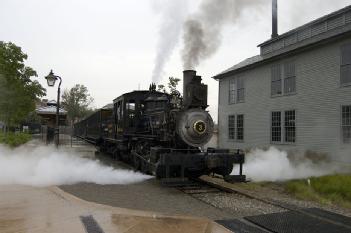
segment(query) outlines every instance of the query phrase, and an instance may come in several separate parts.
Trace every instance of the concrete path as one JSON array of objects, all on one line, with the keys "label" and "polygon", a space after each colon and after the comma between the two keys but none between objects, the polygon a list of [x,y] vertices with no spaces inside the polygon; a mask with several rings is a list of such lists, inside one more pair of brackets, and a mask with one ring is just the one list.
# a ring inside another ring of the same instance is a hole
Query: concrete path
[{"label": "concrete path", "polygon": [[67,193],[56,187],[42,188],[35,188],[27,186],[14,185],[0,186],[0,233],[40,233],[44,232],[57,233],[65,232],[70,233],[132,233],[140,232],[147,233],[159,233],[163,232],[172,233],[184,233],[189,232],[200,233],[223,233],[230,232],[223,227],[205,218],[197,218],[182,216],[168,216],[158,213],[131,210],[107,206],[88,202],[77,198]]}]

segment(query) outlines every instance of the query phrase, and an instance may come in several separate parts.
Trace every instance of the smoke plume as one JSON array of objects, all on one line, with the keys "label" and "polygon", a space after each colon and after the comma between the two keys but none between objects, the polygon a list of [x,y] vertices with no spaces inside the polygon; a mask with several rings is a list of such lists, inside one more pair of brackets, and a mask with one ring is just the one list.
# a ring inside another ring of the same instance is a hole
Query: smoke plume
[{"label": "smoke plume", "polygon": [[58,151],[53,148],[43,146],[35,148],[27,146],[23,146],[13,150],[0,145],[0,185],[17,184],[35,186],[45,186],[69,184],[74,184],[80,182],[88,182],[100,184],[128,184],[142,181],[150,178],[150,176],[145,175],[128,170],[118,169],[102,165],[97,161],[79,157],[79,156]]},{"label": "smoke plume", "polygon": [[268,1],[262,0],[203,0],[200,5],[198,11],[194,14],[190,16],[184,24],[184,36],[183,34],[184,46],[182,52],[182,56],[184,69],[194,69],[199,64],[201,60],[208,58],[216,52],[221,43],[221,34],[223,27],[227,24],[236,24],[242,12],[246,10],[256,11],[259,10],[263,3]]},{"label": "smoke plume", "polygon": [[153,82],[157,83],[160,81],[164,71],[164,67],[170,58],[175,47],[176,47],[180,37],[183,22],[185,18],[187,11],[187,1],[183,0],[170,0],[166,1],[162,1],[162,6],[157,7],[157,9],[160,13],[161,19],[161,23],[159,31],[159,37],[157,45],[157,52],[155,60],[155,65],[153,69],[152,78]]},{"label": "smoke plume", "polygon": [[[286,151],[281,151],[273,147],[267,150],[256,149],[247,154],[246,159],[244,166],[244,173],[247,177],[253,181],[257,182],[264,181],[281,181],[295,179],[299,179],[311,177],[316,177],[331,174],[339,171],[337,167],[331,164],[324,161],[315,162],[307,158],[302,155],[295,155],[294,159],[290,158]],[[233,174],[237,174],[237,171],[233,171]]]}]

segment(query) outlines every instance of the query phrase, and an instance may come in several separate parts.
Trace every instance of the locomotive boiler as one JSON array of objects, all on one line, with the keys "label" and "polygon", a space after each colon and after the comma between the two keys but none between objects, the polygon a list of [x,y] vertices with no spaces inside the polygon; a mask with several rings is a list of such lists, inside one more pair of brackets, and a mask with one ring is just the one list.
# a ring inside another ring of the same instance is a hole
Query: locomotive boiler
[{"label": "locomotive boiler", "polygon": [[232,173],[234,163],[240,164],[240,174],[233,177],[241,181],[245,179],[241,172],[244,161],[244,154],[240,151],[232,151],[225,149],[208,148],[205,151],[204,146],[209,142],[213,135],[214,125],[211,115],[207,112],[207,85],[203,84],[200,76],[196,75],[196,71],[188,70],[183,72],[183,98],[177,90],[169,94],[162,92],[156,91],[156,85],[152,84],[148,91],[135,91],[121,95],[113,101],[113,105],[101,109],[75,125],[75,135],[95,144],[100,151],[110,154],[115,158],[129,163],[136,169],[148,174],[152,174],[161,179],[195,177],[206,174],[215,173],[226,177]]}]

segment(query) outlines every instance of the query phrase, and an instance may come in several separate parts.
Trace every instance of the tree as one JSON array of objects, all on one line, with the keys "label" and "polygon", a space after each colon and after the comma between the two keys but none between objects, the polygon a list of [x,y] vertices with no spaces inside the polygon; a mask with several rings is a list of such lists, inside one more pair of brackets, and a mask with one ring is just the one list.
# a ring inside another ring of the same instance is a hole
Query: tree
[{"label": "tree", "polygon": [[[169,81],[167,85],[170,93],[173,93],[177,91],[177,86],[180,80],[179,78],[171,77],[169,77]],[[167,91],[165,85],[160,84],[159,86],[158,84],[158,91],[161,91],[167,93]]]},{"label": "tree", "polygon": [[159,86],[158,84],[158,91],[166,93],[166,89],[164,85],[160,84]]},{"label": "tree", "polygon": [[83,85],[79,84],[76,84],[75,86],[68,90],[66,89],[63,94],[62,97],[62,104],[63,108],[67,111],[67,115],[70,121],[73,123],[83,118],[92,112],[92,108],[88,108],[93,101],[93,99],[90,95],[87,88]]},{"label": "tree", "polygon": [[35,101],[46,94],[46,90],[40,85],[38,81],[30,79],[33,77],[38,77],[36,71],[24,64],[24,63],[28,56],[22,52],[21,48],[10,42],[7,43],[0,41],[0,120],[5,122],[6,125],[10,127],[18,124],[26,118],[29,113],[35,110]]}]

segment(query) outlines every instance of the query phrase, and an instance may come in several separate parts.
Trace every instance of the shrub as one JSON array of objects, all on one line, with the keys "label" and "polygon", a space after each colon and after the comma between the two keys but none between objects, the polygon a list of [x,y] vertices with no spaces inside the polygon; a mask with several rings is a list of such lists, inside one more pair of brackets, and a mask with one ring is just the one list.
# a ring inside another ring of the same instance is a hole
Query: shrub
[{"label": "shrub", "polygon": [[11,147],[16,147],[26,143],[31,140],[31,135],[26,133],[14,133],[11,132],[7,133],[0,133],[0,143],[3,144],[9,145]]}]

